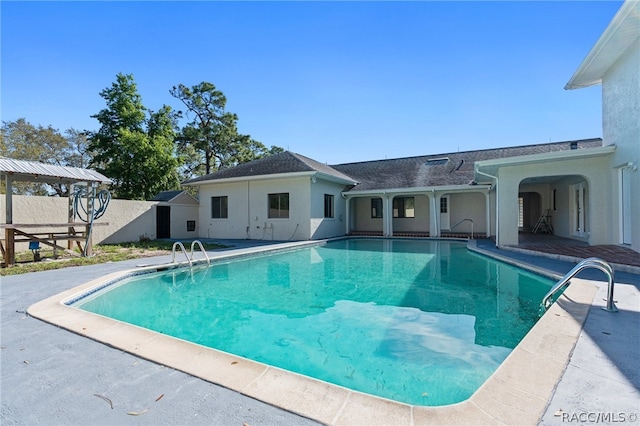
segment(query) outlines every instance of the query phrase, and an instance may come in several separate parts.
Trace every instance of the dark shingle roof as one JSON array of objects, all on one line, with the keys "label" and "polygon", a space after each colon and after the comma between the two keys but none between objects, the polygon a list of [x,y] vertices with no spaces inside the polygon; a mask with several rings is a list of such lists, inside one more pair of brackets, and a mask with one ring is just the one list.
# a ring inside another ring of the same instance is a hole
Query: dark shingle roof
[{"label": "dark shingle roof", "polygon": [[171,200],[183,192],[185,191],[183,190],[169,190],[167,191],[163,191],[159,193],[149,200],[150,201],[156,201],[167,202]]},{"label": "dark shingle roof", "polygon": [[474,162],[479,161],[570,150],[574,144],[578,149],[601,147],[603,142],[600,138],[480,150],[362,162],[341,164],[329,166],[298,154],[287,151],[186,181],[185,184],[222,179],[300,172],[318,172],[348,182],[359,183],[347,189],[351,192],[378,190],[443,186],[469,184],[474,178]]},{"label": "dark shingle roof", "polygon": [[296,153],[287,151],[269,156],[230,168],[220,170],[210,174],[185,181],[183,184],[187,184],[206,181],[224,179],[243,177],[277,174],[303,172],[316,172],[342,180],[353,182],[353,179],[325,164],[320,163],[314,160]]},{"label": "dark shingle roof", "polygon": [[602,146],[602,139],[593,139],[491,149],[393,159],[334,165],[333,168],[357,180],[360,184],[349,190],[353,192],[372,190],[381,190],[399,188],[411,188],[469,184],[474,178],[474,163],[478,161],[570,150],[572,143],[577,143],[577,148],[592,148]]}]

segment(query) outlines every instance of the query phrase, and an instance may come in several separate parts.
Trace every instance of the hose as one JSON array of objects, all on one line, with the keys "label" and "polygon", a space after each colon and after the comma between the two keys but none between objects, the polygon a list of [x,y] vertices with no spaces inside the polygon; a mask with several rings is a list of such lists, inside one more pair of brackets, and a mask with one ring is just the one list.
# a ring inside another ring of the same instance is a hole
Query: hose
[{"label": "hose", "polygon": [[[74,214],[82,221],[89,224],[83,251],[83,257],[87,257],[87,248],[92,233],[93,221],[103,216],[108,206],[111,196],[110,192],[108,190],[104,189],[95,194],[95,190],[92,189],[95,195],[90,200],[87,200],[87,207],[82,203],[82,199],[88,196],[88,192],[86,188],[82,187],[74,192],[74,197],[73,204]],[[89,209],[89,202],[92,202],[91,209]],[[96,209],[96,199],[98,203],[98,207]],[[89,215],[89,211],[94,212]]]}]

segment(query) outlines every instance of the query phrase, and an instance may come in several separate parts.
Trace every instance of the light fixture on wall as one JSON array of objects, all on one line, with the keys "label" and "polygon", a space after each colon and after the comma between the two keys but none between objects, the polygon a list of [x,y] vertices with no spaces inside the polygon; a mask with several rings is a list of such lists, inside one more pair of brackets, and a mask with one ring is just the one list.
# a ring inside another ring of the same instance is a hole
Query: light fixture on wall
[{"label": "light fixture on wall", "polygon": [[311,181],[312,183],[316,183],[316,178],[315,176],[311,176]]}]

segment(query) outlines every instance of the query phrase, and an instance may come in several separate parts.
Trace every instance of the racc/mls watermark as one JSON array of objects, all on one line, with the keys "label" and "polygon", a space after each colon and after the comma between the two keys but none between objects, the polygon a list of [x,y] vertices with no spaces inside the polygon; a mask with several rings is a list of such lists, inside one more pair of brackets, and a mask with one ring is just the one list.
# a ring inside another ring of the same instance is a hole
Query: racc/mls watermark
[{"label": "racc/mls watermark", "polygon": [[614,412],[598,411],[590,412],[586,411],[566,412],[559,410],[553,415],[559,418],[562,422],[571,423],[587,424],[590,423],[596,424],[601,423],[611,424],[612,423],[635,423],[639,421],[639,414],[631,412]]}]

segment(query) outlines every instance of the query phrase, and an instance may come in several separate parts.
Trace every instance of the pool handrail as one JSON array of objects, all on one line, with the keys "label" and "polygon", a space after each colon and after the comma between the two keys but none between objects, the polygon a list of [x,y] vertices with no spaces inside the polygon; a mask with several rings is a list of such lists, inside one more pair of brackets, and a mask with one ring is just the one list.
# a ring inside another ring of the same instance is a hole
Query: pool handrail
[{"label": "pool handrail", "polygon": [[180,241],[176,241],[173,245],[172,250],[172,262],[170,263],[175,263],[176,251],[176,247],[179,247],[186,258],[189,264],[190,270],[192,270],[192,261],[189,257],[184,246]]},{"label": "pool handrail", "polygon": [[207,262],[207,265],[210,266],[211,262],[209,257],[208,256],[206,251],[204,248],[202,243],[198,240],[194,240],[191,244],[191,255],[190,260],[193,261],[194,255],[194,246],[198,246],[200,250],[204,255]]},{"label": "pool handrail", "polygon": [[471,238],[473,241],[474,237],[474,222],[472,219],[468,218],[467,218],[460,221],[454,225],[450,227],[450,231],[453,231],[454,228],[467,221],[469,221],[471,224]]},{"label": "pool handrail", "polygon": [[605,261],[598,258],[593,257],[584,259],[580,262],[564,276],[561,280],[556,283],[542,299],[542,305],[545,310],[552,304],[551,299],[556,292],[561,289],[570,285],[572,278],[584,269],[593,268],[600,270],[606,274],[608,281],[608,286],[606,306],[601,309],[610,312],[618,312],[618,310],[614,303],[614,272],[612,267]]}]

